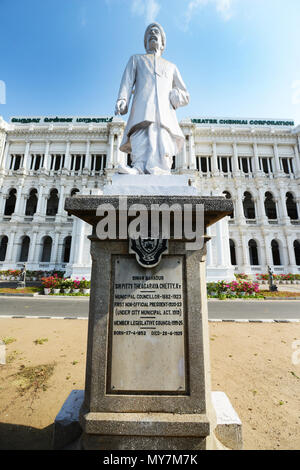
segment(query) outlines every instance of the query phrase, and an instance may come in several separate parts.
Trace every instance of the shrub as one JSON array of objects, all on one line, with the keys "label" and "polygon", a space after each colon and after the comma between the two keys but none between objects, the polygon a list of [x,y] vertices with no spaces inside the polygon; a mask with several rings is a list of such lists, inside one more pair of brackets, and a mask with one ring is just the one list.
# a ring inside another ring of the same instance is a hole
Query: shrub
[{"label": "shrub", "polygon": [[89,289],[90,287],[91,282],[90,281],[85,279],[86,278],[82,278],[82,279],[79,284],[80,288],[85,289]]},{"label": "shrub", "polygon": [[234,274],[237,280],[238,279],[246,279],[244,280],[248,279],[248,275],[244,273],[236,273]]},{"label": "shrub", "polygon": [[73,286],[73,280],[69,278],[65,279],[61,279],[61,288],[64,289],[71,289]]},{"label": "shrub", "polygon": [[80,281],[77,277],[75,280],[72,280],[72,289],[80,289]]},{"label": "shrub", "polygon": [[47,277],[43,277],[42,280],[42,284],[44,288],[51,288],[49,289],[55,288],[59,288],[60,284],[60,279],[56,276],[51,276]]}]

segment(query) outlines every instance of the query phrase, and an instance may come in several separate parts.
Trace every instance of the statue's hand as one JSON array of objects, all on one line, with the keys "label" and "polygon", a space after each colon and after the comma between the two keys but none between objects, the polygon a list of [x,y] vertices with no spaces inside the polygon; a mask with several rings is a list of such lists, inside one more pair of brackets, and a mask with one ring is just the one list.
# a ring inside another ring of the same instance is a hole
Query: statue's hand
[{"label": "statue's hand", "polygon": [[117,101],[115,109],[115,115],[123,115],[127,113],[127,103],[125,99],[122,99]]},{"label": "statue's hand", "polygon": [[170,100],[170,101],[172,105],[175,110],[180,106],[180,96],[178,91],[175,87],[174,89],[172,89],[169,96]]}]

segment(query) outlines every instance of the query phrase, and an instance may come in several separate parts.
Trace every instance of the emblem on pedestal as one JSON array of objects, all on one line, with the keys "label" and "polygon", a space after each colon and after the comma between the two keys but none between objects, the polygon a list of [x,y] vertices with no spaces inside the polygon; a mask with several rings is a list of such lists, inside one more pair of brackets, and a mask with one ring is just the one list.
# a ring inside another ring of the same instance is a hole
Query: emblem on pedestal
[{"label": "emblem on pedestal", "polygon": [[168,251],[168,239],[159,239],[147,238],[145,239],[140,238],[136,239],[129,239],[129,253],[135,253],[137,261],[142,267],[148,268],[152,268],[158,265],[161,260],[162,254]]}]

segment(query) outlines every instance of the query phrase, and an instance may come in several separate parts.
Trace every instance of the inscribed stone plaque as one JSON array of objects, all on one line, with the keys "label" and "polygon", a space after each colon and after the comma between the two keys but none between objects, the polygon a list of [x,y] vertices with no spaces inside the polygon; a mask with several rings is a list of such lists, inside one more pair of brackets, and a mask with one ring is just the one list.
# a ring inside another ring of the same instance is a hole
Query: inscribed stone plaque
[{"label": "inscribed stone plaque", "polygon": [[135,258],[115,257],[114,264],[114,275],[113,302],[111,316],[111,351],[110,392],[169,392],[181,394],[186,391],[185,342],[184,319],[183,278],[183,267],[182,256],[164,256],[157,267],[150,269],[139,266]]}]

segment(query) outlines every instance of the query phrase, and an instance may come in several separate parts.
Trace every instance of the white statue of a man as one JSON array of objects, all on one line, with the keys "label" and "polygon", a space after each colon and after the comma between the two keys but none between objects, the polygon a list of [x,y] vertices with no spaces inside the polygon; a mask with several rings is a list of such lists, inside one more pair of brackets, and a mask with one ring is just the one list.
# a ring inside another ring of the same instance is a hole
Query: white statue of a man
[{"label": "white statue of a man", "polygon": [[131,153],[132,167],[120,165],[118,173],[137,174],[170,174],[172,163],[172,157],[178,155],[184,143],[184,137],[178,123],[175,110],[180,106],[186,106],[189,102],[189,94],[178,70],[174,64],[162,58],[161,55],[165,48],[166,42],[165,32],[159,23],[151,23],[146,29],[144,37],[144,44],[147,54],[135,54],[130,58],[123,75],[115,110],[116,115],[122,115],[127,114],[132,94],[133,100],[130,114],[120,147],[121,152]]}]

